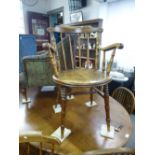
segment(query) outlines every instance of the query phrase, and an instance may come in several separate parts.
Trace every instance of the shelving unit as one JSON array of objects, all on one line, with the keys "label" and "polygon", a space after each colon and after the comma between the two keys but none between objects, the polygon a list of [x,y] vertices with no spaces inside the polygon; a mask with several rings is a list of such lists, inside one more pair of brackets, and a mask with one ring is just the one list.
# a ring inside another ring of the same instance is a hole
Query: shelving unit
[{"label": "shelving unit", "polygon": [[[79,61],[81,61],[81,66],[84,67],[87,62],[93,65],[91,66],[94,66],[95,61],[96,47],[97,38],[95,37],[98,35],[94,34],[90,34],[90,36],[88,37],[89,36],[84,36],[84,34],[81,34],[80,39],[81,47],[80,47],[76,47],[75,54],[75,59],[77,67],[79,65]],[[103,21],[102,19],[94,19],[92,20],[87,20],[87,21],[72,23],[68,25],[77,26],[85,26],[100,27],[101,29]],[[99,39],[99,44],[101,41],[101,34],[98,39]],[[80,48],[80,55],[79,52],[79,48]],[[88,56],[89,58],[89,62],[88,62]],[[87,39],[89,38],[89,40]]]}]

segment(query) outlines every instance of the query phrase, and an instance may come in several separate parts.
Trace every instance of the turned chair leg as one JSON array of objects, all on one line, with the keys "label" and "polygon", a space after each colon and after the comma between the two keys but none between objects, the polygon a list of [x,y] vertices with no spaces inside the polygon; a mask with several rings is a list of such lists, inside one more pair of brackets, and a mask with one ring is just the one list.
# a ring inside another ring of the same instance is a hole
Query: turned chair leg
[{"label": "turned chair leg", "polygon": [[57,106],[60,101],[60,87],[58,87],[57,92],[56,102],[55,107],[57,107]]},{"label": "turned chair leg", "polygon": [[64,136],[64,127],[65,129],[64,125],[64,121],[66,113],[66,106],[67,102],[66,97],[66,88],[65,87],[61,87],[60,89],[61,99],[61,105],[62,109],[61,114],[61,138],[65,137]]},{"label": "turned chair leg", "polygon": [[104,87],[104,91],[105,95],[104,93],[105,108],[106,118],[107,130],[110,131],[110,111],[109,100],[109,96],[108,85],[105,85]]},{"label": "turned chair leg", "polygon": [[90,90],[90,103],[92,107],[93,101],[93,87],[91,87]]},{"label": "turned chair leg", "polygon": [[23,87],[25,88],[22,88],[22,94],[23,96],[22,103],[30,103],[32,101],[30,100],[32,99],[28,98],[27,93],[27,87]]},{"label": "turned chair leg", "polygon": [[27,95],[27,88],[25,87],[23,88],[22,89],[22,93],[25,99],[26,102],[28,100]]}]

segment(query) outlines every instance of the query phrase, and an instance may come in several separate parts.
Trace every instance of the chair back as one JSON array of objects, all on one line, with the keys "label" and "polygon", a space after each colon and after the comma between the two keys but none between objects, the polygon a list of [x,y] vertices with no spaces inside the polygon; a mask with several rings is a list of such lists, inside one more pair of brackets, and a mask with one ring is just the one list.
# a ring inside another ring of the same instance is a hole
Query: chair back
[{"label": "chair back", "polygon": [[[58,73],[64,70],[80,68],[92,69],[96,69],[96,70],[100,69],[99,67],[101,54],[100,53],[102,50],[103,54],[103,71],[105,71],[109,75],[113,61],[115,54],[116,47],[117,48],[123,48],[123,45],[119,43],[114,44],[109,46],[105,48],[101,48],[99,44],[100,44],[101,40],[101,34],[103,30],[102,28],[97,28],[89,26],[76,26],[61,25],[54,27],[50,27],[47,29],[50,33],[51,40],[51,44],[49,46],[49,54],[51,54],[52,61],[51,62],[54,67],[56,77],[57,75],[58,77]],[[58,45],[59,45],[59,51],[57,46],[54,33],[56,32],[61,34],[60,35],[61,40]],[[110,50],[112,50],[112,52],[110,60],[107,66],[106,65],[106,52]],[[68,47],[66,47],[66,42],[68,45]]]},{"label": "chair back", "polygon": [[[43,146],[43,144],[48,143],[49,143],[51,149],[50,153],[52,154],[50,155],[54,155],[55,153],[54,151],[55,145],[60,145],[60,140],[55,137],[50,136],[46,136],[42,135],[43,134],[39,131],[29,131],[31,132],[26,132],[20,133],[19,138],[19,144],[26,144],[26,147],[24,147],[24,150],[19,148],[20,150],[19,149],[19,154],[23,155],[23,151],[25,155],[29,155],[38,153],[38,155],[42,155],[43,151],[41,150],[46,150]],[[35,145],[37,145],[39,149],[39,152],[35,151],[35,153],[31,146],[32,145],[29,145],[33,143]],[[26,152],[25,150],[26,148]]]},{"label": "chair back", "polygon": [[112,94],[112,97],[117,100],[117,101],[123,105],[130,115],[132,113],[135,107],[135,99],[134,94],[127,88],[123,87],[119,87],[115,89]]}]

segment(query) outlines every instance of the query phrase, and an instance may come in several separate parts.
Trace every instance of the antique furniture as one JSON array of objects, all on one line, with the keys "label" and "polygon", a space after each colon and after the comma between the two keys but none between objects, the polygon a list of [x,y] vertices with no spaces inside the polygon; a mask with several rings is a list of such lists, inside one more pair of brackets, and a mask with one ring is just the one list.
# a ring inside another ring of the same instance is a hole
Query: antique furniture
[{"label": "antique furniture", "polygon": [[[56,151],[61,154],[67,154],[71,153],[73,154],[85,152],[91,150],[122,147],[127,143],[129,139],[131,134],[132,126],[130,118],[128,113],[120,103],[115,100],[111,97],[109,97],[110,104],[110,108],[111,124],[116,128],[115,134],[115,138],[111,139],[104,137],[100,136],[100,132],[101,124],[105,123],[104,116],[105,118],[104,99],[97,94],[94,94],[94,100],[99,104],[92,109],[90,109],[83,104],[85,102],[89,99],[89,94],[77,95],[74,100],[69,100],[68,105],[66,111],[66,115],[65,126],[72,129],[72,134],[67,138],[63,142]],[[41,93],[36,90],[32,89],[28,89],[28,93],[32,94],[32,102],[29,104],[22,104],[20,99],[19,112],[19,130],[20,132],[32,130],[37,130],[42,131],[42,134],[49,136],[58,128],[60,119],[60,114],[55,114],[51,106],[54,105],[56,100],[56,97],[54,93]],[[77,90],[72,90],[75,91]],[[37,91],[37,96],[36,94]]]},{"label": "antique furniture", "polygon": [[127,111],[130,115],[130,119],[132,124],[132,130],[131,135],[127,144],[125,145],[128,147],[135,147],[135,114],[133,113],[135,109],[135,99],[134,95],[131,90],[127,89],[129,88],[121,87],[119,87],[115,89],[112,94],[112,97],[120,103]]},{"label": "antique furniture", "polygon": [[[55,150],[54,149],[55,145],[60,145],[61,143],[56,137],[48,136],[43,135],[41,131],[27,131],[25,132],[19,133],[19,155],[25,154],[28,155],[34,154],[38,153],[38,155],[42,155],[43,154],[43,150],[48,152],[49,152],[49,151],[47,151],[47,148],[44,148],[44,143],[48,143],[49,145],[49,146],[48,150],[49,150],[50,147],[50,150],[50,154],[53,155],[55,154]],[[39,143],[39,150],[33,151],[33,148],[31,151],[31,143]],[[28,146],[26,147],[22,147],[21,143],[22,144],[26,144]]]},{"label": "antique furniture", "polygon": [[114,148],[110,149],[104,149],[89,151],[82,154],[84,155],[135,155],[135,150],[131,148]]},{"label": "antique furniture", "polygon": [[30,102],[30,99],[28,99],[27,94],[27,88],[30,87],[34,87],[49,86],[54,85],[53,78],[52,80],[53,71],[51,67],[50,68],[51,63],[50,62],[50,58],[47,51],[43,51],[41,52],[37,52],[37,54],[35,55],[26,56],[22,58],[23,62],[24,71],[23,74],[20,74],[20,85],[22,89],[24,97],[23,102]]},{"label": "antique furniture", "polygon": [[122,104],[128,112],[130,114],[134,111],[135,107],[135,99],[134,94],[127,88],[123,87],[119,87],[115,89],[112,94],[112,97]]},{"label": "antique furniture", "polygon": [[[51,44],[48,44],[49,52],[51,59],[51,63],[53,67],[54,72],[53,79],[59,89],[61,97],[61,104],[62,108],[61,117],[61,126],[52,134],[59,137],[62,141],[71,133],[70,129],[65,128],[64,121],[65,116],[66,112],[66,96],[70,93],[72,88],[84,87],[90,89],[90,102],[86,105],[91,106],[93,103],[93,91],[97,92],[104,98],[106,113],[106,127],[104,124],[101,128],[101,135],[109,137],[114,139],[114,127],[110,125],[110,111],[109,102],[108,85],[111,81],[111,77],[109,76],[111,69],[116,50],[117,49],[122,49],[123,45],[120,43],[115,43],[103,48],[99,44],[99,34],[103,32],[102,28],[96,28],[89,26],[75,26],[62,25],[54,27],[50,27],[47,29],[50,33],[51,39]],[[61,43],[62,53],[61,55],[62,59],[60,58],[60,54],[57,49],[56,40],[55,42],[54,32],[59,32],[62,40],[67,37],[69,42],[70,48],[68,49],[64,48],[63,40]],[[90,41],[89,41],[92,35],[96,35],[96,40],[94,48],[95,50],[95,54],[94,63],[91,62],[90,57],[90,49],[89,47]],[[84,65],[82,64],[81,57],[82,57],[81,52],[82,45],[81,44],[81,39],[83,36],[86,38],[85,42],[86,56],[86,60]],[[103,65],[101,70],[99,66],[101,56],[100,52],[104,53],[103,54]],[[112,51],[110,59],[107,64],[106,53]],[[78,65],[74,59],[77,52],[78,52],[78,57],[79,61]],[[104,92],[100,91],[98,87],[102,87]],[[70,62],[65,60],[70,58]],[[67,54],[70,56],[66,57],[66,55]],[[61,67],[62,65],[63,63],[63,67]]]}]

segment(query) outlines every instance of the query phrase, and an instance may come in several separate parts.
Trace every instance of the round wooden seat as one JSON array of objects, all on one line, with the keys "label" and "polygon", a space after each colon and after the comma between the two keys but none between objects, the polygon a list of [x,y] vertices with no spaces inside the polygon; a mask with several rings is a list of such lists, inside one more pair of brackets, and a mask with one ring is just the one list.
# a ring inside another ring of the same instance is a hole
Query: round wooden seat
[{"label": "round wooden seat", "polygon": [[53,77],[54,81],[58,84],[60,84],[66,86],[78,87],[78,86],[82,87],[80,86],[87,86],[89,87],[101,85],[103,84],[103,85],[108,83],[112,80],[111,79],[110,77],[103,74],[103,72],[93,69],[95,70],[90,69],[92,70],[81,68],[80,69],[70,70],[64,71],[60,73],[59,73],[58,77],[54,76]]}]

